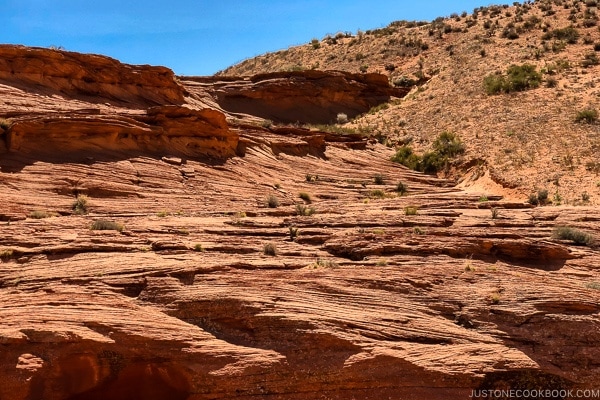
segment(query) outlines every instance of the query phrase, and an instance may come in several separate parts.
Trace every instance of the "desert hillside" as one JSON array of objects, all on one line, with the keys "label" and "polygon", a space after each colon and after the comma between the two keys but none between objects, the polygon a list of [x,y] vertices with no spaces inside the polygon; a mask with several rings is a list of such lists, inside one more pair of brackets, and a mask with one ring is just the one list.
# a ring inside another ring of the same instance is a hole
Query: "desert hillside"
[{"label": "desert hillside", "polygon": [[[588,33],[596,38],[599,30],[578,16],[592,6],[589,0],[575,15],[579,39],[559,52],[546,51],[539,61],[529,54],[540,48],[545,21],[554,21],[547,32],[563,28],[573,3],[480,9],[477,16],[459,16],[430,25],[393,24],[389,30],[333,39],[290,50],[287,55],[265,55],[264,71],[249,62],[213,77],[177,77],[166,67],[128,65],[104,56],[0,44],[0,400],[187,399],[191,400],[426,399],[507,398],[488,395],[490,390],[524,390],[593,399],[600,381],[600,212],[593,168],[597,124],[574,122],[578,109],[594,105],[593,78],[597,67],[577,64],[594,45],[582,42]],[[506,70],[511,57],[546,68],[568,56],[570,68],[544,75],[539,87],[516,93],[502,74],[487,80],[508,93],[487,95],[481,85],[487,74]],[[375,61],[387,41],[411,34],[429,45],[389,48],[399,54]],[[336,56],[316,70],[288,70],[287,61],[297,65],[325,53]],[[357,45],[366,57],[335,64],[335,57]],[[502,26],[520,15],[516,39],[501,38]],[[521,25],[540,14],[538,25],[525,31]],[[489,33],[483,27],[487,19],[501,26]],[[437,167],[427,174],[404,166],[410,162],[418,169]],[[545,40],[560,47],[562,38]]]},{"label": "desert hillside", "polygon": [[[415,81],[420,84],[408,97],[390,103],[353,120],[344,127],[379,136],[393,148],[407,143],[418,152],[426,152],[440,133],[447,131],[458,135],[466,145],[466,152],[445,175],[459,181],[463,187],[475,190],[490,190],[514,199],[526,200],[530,194],[546,189],[553,204],[600,204],[599,126],[596,120],[600,92],[598,88],[600,69],[599,61],[600,37],[597,2],[580,0],[543,0],[531,3],[477,8],[471,12],[437,19],[431,23],[398,21],[384,28],[352,34],[342,33],[321,39],[307,39],[308,44],[247,60],[220,73],[224,76],[244,75],[285,70],[333,69],[354,72],[377,72],[388,76],[390,83],[401,87]],[[487,75],[507,73],[509,66],[531,64],[539,75],[536,88],[488,95],[484,83]],[[592,120],[580,119],[589,111],[596,116]]]}]

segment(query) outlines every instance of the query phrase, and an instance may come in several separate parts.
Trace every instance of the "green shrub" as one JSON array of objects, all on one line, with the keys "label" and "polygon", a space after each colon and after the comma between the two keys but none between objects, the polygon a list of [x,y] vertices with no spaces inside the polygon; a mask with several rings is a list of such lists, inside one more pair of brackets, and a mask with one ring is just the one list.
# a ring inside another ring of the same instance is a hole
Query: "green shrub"
[{"label": "green shrub", "polygon": [[580,35],[579,31],[573,26],[568,27],[559,29],[555,29],[546,33],[542,37],[542,39],[547,40],[555,39],[559,40],[563,40],[569,44],[573,44],[577,43],[578,39],[579,39]]},{"label": "green shrub", "polygon": [[118,223],[114,221],[106,220],[97,220],[92,223],[90,229],[95,230],[115,230],[120,232],[124,229],[123,225]]},{"label": "green shrub", "polygon": [[413,152],[412,148],[408,146],[401,146],[396,152],[396,153],[391,160],[395,162],[399,163],[413,170],[418,170],[419,165],[421,162],[421,158]]},{"label": "green shrub", "polygon": [[596,122],[598,119],[598,111],[595,109],[586,109],[578,112],[575,119],[576,122],[592,124]]},{"label": "green shrub", "polygon": [[517,65],[513,64],[508,68],[505,76],[495,74],[486,76],[484,79],[484,86],[486,93],[490,95],[494,94],[498,94],[503,92],[507,93],[527,90],[539,87],[542,81],[542,76],[536,69],[535,65],[527,64]]},{"label": "green shrub", "polygon": [[278,198],[274,195],[270,195],[267,199],[267,204],[269,208],[275,208],[279,207],[280,204]]},{"label": "green shrub", "polygon": [[590,246],[594,244],[594,239],[592,235],[588,233],[582,231],[575,228],[564,226],[566,227],[558,227],[554,229],[553,236],[556,239],[565,240],[569,240],[573,242],[578,245],[583,245]]},{"label": "green shrub", "polygon": [[413,153],[412,147],[404,146],[400,147],[392,158],[392,161],[400,163],[411,169],[431,174],[434,174],[447,166],[451,158],[455,157],[461,154],[465,151],[464,146],[459,138],[454,133],[448,132],[442,132],[436,139],[433,144],[433,151],[426,153],[421,157]]},{"label": "green shrub", "polygon": [[72,209],[74,214],[82,215],[83,214],[87,214],[88,210],[88,197],[85,195],[79,194],[81,195],[78,195],[75,201],[72,205]]},{"label": "green shrub", "polygon": [[278,252],[276,245],[273,243],[268,243],[264,245],[263,251],[265,255],[273,256],[277,256]]}]

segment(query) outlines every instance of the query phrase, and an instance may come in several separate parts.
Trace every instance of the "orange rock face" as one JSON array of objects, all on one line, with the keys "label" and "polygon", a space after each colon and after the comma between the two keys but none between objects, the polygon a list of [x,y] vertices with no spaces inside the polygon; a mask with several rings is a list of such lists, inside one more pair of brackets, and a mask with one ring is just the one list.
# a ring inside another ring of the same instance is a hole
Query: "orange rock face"
[{"label": "orange rock face", "polygon": [[201,79],[200,81],[210,85],[208,91],[222,108],[230,112],[254,115],[277,122],[292,123],[334,123],[338,113],[344,113],[350,118],[367,111],[372,107],[390,100],[393,97],[404,97],[410,89],[404,88],[391,88],[385,76],[378,74],[354,74],[338,71],[298,71],[263,74],[244,79],[229,78],[225,80],[221,78]]},{"label": "orange rock face", "polygon": [[[594,244],[582,245],[552,236],[555,226],[568,226],[598,239],[600,210],[590,207],[540,207],[506,202],[492,193],[470,194],[454,188],[451,182],[414,172],[389,161],[392,150],[372,140],[281,126],[263,129],[253,116],[234,115],[211,99],[210,84],[184,78],[177,84],[184,102],[168,101],[152,106],[123,86],[121,99],[138,98],[130,103],[110,104],[66,92],[49,97],[43,94],[43,80],[0,79],[0,100],[4,114],[0,158],[0,400],[52,399],[466,399],[475,390],[500,389],[561,390],[595,388],[600,380],[600,270],[600,256]],[[72,57],[82,63],[95,57],[36,49],[42,59]],[[170,89],[155,90],[154,98],[171,98]],[[409,190],[402,196],[395,190],[401,181]],[[1,47],[8,55],[29,50]],[[138,68],[111,63],[117,71]],[[213,94],[224,88],[215,82]],[[55,94],[63,89],[47,84]]]}]

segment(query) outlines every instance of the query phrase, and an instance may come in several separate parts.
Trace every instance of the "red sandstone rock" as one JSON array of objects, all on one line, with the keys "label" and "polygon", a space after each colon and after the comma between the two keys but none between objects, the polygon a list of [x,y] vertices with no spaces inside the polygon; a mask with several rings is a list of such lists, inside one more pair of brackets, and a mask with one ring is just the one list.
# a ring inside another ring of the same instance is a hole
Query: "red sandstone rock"
[{"label": "red sandstone rock", "polygon": [[[2,135],[4,146],[0,151],[0,310],[0,399],[342,399],[466,399],[473,389],[526,386],[531,389],[594,388],[600,380],[599,257],[598,249],[552,239],[554,226],[574,226],[599,238],[600,211],[591,207],[527,207],[491,196],[502,217],[494,220],[478,199],[482,196],[455,190],[450,182],[411,171],[390,162],[391,150],[379,144],[295,128],[261,128],[244,122],[230,127],[222,110],[210,109],[200,86],[190,86],[187,104],[134,109],[101,105],[70,96],[46,98],[26,89],[34,79],[24,75],[16,80],[0,80],[0,101],[13,123]],[[123,231],[90,229],[93,221],[102,218],[123,224]],[[72,206],[78,194],[88,194],[88,215],[74,215]],[[146,102],[124,86],[120,99],[135,98],[136,105]],[[313,216],[298,216],[297,204],[315,208]],[[399,180],[409,187],[405,197],[394,193]],[[277,256],[265,255],[265,244],[275,245]],[[268,208],[268,196],[276,196],[281,206]],[[161,161],[170,156],[181,158],[181,166]],[[154,98],[169,98],[169,89],[157,90]],[[417,215],[406,215],[406,206],[418,207]],[[385,184],[375,185],[374,176],[381,174]],[[67,55],[82,63],[88,56]],[[373,197],[373,190],[383,191],[385,198]],[[52,91],[55,83],[38,80]]]}]

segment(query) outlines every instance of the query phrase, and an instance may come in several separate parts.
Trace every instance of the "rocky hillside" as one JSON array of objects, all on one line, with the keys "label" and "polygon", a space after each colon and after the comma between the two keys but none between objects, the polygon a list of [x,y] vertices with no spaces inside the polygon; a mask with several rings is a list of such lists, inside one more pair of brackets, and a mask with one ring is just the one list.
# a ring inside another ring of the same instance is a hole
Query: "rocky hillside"
[{"label": "rocky hillside", "polygon": [[[390,86],[386,77],[374,73],[302,71],[268,73],[244,77],[176,77],[167,68],[125,65],[106,57],[15,46],[0,46],[0,380],[0,399],[193,399],[464,399],[490,389],[571,390],[581,398],[600,382],[600,252],[600,209],[587,205],[538,206],[501,196],[494,190],[457,188],[452,181],[414,171],[390,160],[396,150],[381,143],[382,138],[354,134],[324,123],[340,114],[361,115],[375,107],[399,110],[426,95],[435,83]],[[542,93],[539,88],[525,93],[494,96],[495,102]],[[474,157],[472,146],[462,158]]]},{"label": "rocky hillside", "polygon": [[[490,191],[523,201],[540,190],[548,192],[553,204],[600,204],[599,126],[597,120],[600,67],[600,33],[598,19],[598,3],[594,0],[543,0],[510,6],[477,7],[473,12],[436,19],[432,23],[397,21],[384,28],[354,34],[342,33],[319,40],[315,39],[305,45],[247,60],[222,72],[222,76],[252,74],[284,70],[331,69],[355,72],[375,72],[387,75],[391,84],[401,87],[416,82],[420,84],[408,97],[388,103],[343,126],[383,137],[392,148],[407,144],[419,154],[430,150],[434,139],[441,133],[447,131],[457,134],[466,146],[466,152],[445,175],[461,182],[462,187]],[[522,66],[526,64],[534,66],[535,77],[531,79],[533,85],[493,94],[493,88],[485,85],[487,76],[506,76],[510,65]]]}]

